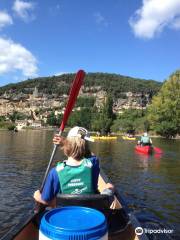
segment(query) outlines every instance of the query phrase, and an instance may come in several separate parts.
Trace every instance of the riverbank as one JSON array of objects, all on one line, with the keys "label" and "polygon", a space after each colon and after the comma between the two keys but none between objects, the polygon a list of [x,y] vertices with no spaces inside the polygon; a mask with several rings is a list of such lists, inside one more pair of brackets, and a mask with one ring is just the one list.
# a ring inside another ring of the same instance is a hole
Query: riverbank
[{"label": "riverbank", "polygon": [[[45,127],[24,127],[20,130],[16,131],[19,132],[17,131],[33,130],[33,131],[35,130],[44,131],[42,130],[49,131],[57,131],[58,133],[59,129],[59,128],[51,126],[47,126]],[[158,135],[154,133],[150,132],[149,135],[152,138],[159,138],[166,139],[165,137]],[[116,136],[121,137],[125,135],[125,133],[119,132],[115,132],[111,133],[112,136]],[[172,140],[180,140],[180,135],[177,135],[176,137],[169,139]],[[15,130],[10,130],[6,128],[0,128],[0,131],[13,131]],[[140,138],[143,134],[143,132],[141,133],[133,135],[137,138],[139,137]],[[89,131],[91,135],[96,135],[96,132],[92,131]],[[69,127],[64,129],[65,132],[68,132],[70,128]]]},{"label": "riverbank", "polygon": [[[35,128],[31,127],[26,127],[24,128],[23,126],[23,128],[17,131],[18,133],[18,131],[33,130],[57,130],[55,129],[59,130],[55,127],[33,127]],[[0,128],[0,131],[13,131],[15,130],[10,130],[6,128]]]}]

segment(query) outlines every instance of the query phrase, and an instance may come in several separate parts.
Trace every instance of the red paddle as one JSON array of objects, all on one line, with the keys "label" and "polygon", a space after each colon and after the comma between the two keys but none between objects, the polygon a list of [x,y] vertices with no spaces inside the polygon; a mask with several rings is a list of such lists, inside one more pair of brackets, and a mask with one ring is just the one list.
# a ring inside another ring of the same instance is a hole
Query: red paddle
[{"label": "red paddle", "polygon": [[[83,80],[85,76],[85,72],[83,70],[79,70],[76,75],[71,87],[71,89],[69,95],[68,103],[67,103],[66,107],[61,124],[59,131],[59,135],[60,137],[64,129],[70,114],[75,103],[80,89],[83,83]],[[54,148],[51,155],[50,160],[45,173],[40,190],[40,192],[42,192],[47,176],[51,166],[57,149],[57,145],[54,145]]]},{"label": "red paddle", "polygon": [[76,100],[81,86],[82,86],[84,77],[85,77],[85,72],[83,70],[79,70],[76,75],[74,80],[70,91],[68,103],[67,103],[65,112],[64,113],[63,119],[60,127],[60,132],[62,132],[63,131],[69,116],[71,112]]}]

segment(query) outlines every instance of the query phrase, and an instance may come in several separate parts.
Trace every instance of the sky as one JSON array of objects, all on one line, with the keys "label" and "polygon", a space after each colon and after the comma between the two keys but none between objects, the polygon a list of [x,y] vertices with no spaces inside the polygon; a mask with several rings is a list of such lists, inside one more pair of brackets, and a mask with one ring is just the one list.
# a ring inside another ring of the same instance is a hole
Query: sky
[{"label": "sky", "polygon": [[87,72],[105,72],[146,79],[151,79],[163,82],[171,74],[178,69],[180,69],[180,0],[92,0],[90,1],[80,0],[0,0],[0,86],[36,77],[59,75],[59,74],[76,72],[79,68]]}]

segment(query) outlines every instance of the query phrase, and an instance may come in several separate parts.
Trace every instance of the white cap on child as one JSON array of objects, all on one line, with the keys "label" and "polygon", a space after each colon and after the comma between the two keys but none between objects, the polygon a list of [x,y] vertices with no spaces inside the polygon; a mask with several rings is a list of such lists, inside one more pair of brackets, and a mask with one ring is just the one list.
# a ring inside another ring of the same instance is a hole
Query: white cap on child
[{"label": "white cap on child", "polygon": [[68,133],[67,137],[79,137],[88,141],[93,142],[94,142],[94,139],[91,138],[89,133],[85,128],[76,126],[72,128]]}]

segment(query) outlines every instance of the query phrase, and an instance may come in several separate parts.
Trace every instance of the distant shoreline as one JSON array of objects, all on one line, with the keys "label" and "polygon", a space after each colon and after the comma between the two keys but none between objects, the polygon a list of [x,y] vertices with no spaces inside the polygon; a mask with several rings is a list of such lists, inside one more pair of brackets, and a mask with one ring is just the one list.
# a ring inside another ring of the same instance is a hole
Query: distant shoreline
[{"label": "distant shoreline", "polygon": [[[39,128],[24,128],[18,131],[18,132],[30,130],[35,131],[51,131],[58,132],[59,128],[53,127],[43,127]],[[159,138],[166,139],[166,138],[159,135],[154,134],[150,134],[148,135],[152,138]],[[115,136],[113,135],[120,137],[125,135],[122,133],[113,133],[112,136]],[[9,130],[5,128],[0,128],[0,131],[4,131],[13,132],[13,131],[16,132],[13,130]],[[170,140],[180,140],[180,136],[176,136],[175,138],[169,139]],[[141,134],[136,134],[135,136],[136,138],[141,137],[143,133]],[[94,135],[92,134],[96,135],[96,132],[92,131],[92,133],[90,130],[91,135]],[[69,128],[66,128],[65,131],[67,130],[68,132]]]}]

